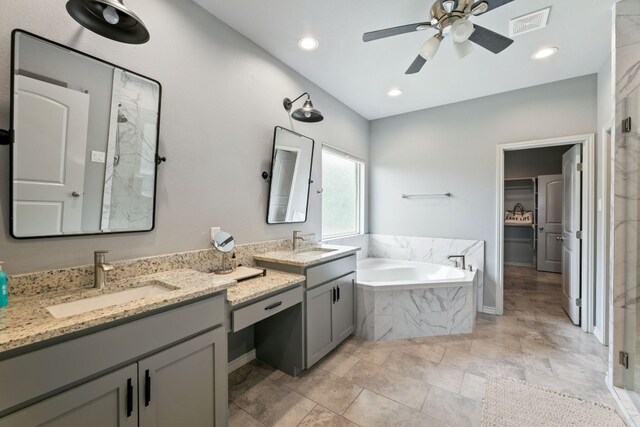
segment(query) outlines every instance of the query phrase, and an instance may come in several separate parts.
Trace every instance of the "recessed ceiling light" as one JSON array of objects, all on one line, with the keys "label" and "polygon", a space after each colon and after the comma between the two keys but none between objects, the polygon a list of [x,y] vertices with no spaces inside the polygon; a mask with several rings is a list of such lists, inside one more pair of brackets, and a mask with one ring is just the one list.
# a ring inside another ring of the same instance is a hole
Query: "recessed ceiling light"
[{"label": "recessed ceiling light", "polygon": [[548,48],[543,48],[539,50],[532,55],[532,59],[537,60],[545,59],[554,55],[558,52],[558,48],[556,47],[546,47]]},{"label": "recessed ceiling light", "polygon": [[298,44],[299,48],[306,51],[311,51],[317,49],[319,45],[319,42],[315,39],[311,37],[304,37],[300,39],[299,38]]},{"label": "recessed ceiling light", "polygon": [[390,97],[397,97],[403,94],[403,90],[398,88],[395,88],[388,91],[387,94]]}]

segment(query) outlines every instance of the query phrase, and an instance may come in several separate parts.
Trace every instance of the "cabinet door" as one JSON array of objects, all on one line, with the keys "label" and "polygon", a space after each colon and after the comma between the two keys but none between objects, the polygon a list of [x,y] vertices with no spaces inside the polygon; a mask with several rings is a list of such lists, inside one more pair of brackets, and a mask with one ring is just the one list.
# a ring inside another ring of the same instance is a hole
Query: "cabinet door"
[{"label": "cabinet door", "polygon": [[306,336],[307,358],[307,368],[309,368],[334,348],[333,308],[334,302],[335,282],[330,282],[306,292]]},{"label": "cabinet door", "polygon": [[198,427],[225,426],[227,421],[227,363],[226,332],[224,327],[219,327],[138,362],[138,370],[140,390],[139,403],[140,427],[163,426],[181,426]]},{"label": "cabinet door", "polygon": [[0,427],[29,426],[35,425],[53,427],[132,427],[137,426],[137,402],[134,398],[137,394],[137,365],[133,364],[35,404],[0,419]]},{"label": "cabinet door", "polygon": [[355,329],[355,316],[354,303],[355,299],[354,295],[355,289],[355,272],[336,280],[335,284],[337,291],[337,300],[334,306],[333,321],[334,333],[333,333],[335,344],[336,345],[343,341],[353,333]]}]

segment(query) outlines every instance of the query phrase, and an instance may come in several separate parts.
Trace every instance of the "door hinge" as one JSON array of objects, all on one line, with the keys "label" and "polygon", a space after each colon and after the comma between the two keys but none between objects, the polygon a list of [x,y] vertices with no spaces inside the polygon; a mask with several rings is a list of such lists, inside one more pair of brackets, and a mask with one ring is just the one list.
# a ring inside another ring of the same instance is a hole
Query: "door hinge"
[{"label": "door hinge", "polygon": [[622,133],[630,133],[632,130],[632,121],[631,117],[628,117],[622,120]]},{"label": "door hinge", "polygon": [[582,299],[580,298],[576,298],[575,302],[576,306],[581,307],[582,305]]},{"label": "door hinge", "polygon": [[577,171],[582,172],[583,170],[583,163],[577,163]]},{"label": "door hinge", "polygon": [[629,355],[627,352],[621,351],[619,353],[619,364],[622,365],[627,369],[629,368]]},{"label": "door hinge", "polygon": [[581,229],[580,231],[576,231],[576,238],[578,239],[582,239],[583,237],[583,232]]}]

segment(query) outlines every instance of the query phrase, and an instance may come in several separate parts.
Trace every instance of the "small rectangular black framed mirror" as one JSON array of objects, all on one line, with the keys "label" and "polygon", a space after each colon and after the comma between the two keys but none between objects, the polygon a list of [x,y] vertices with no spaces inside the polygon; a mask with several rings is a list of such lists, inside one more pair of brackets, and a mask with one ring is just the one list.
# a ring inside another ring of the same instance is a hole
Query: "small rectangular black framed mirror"
[{"label": "small rectangular black framed mirror", "polygon": [[276,126],[274,132],[267,217],[267,224],[298,223],[306,222],[307,218],[312,166],[313,162],[314,140],[305,136],[284,128]]},{"label": "small rectangular black framed mirror", "polygon": [[154,229],[160,121],[161,87],[159,82],[97,58],[22,30],[14,30],[12,34],[11,119],[10,141],[11,151],[11,185],[10,189],[11,217],[11,236],[20,239],[150,231]]}]

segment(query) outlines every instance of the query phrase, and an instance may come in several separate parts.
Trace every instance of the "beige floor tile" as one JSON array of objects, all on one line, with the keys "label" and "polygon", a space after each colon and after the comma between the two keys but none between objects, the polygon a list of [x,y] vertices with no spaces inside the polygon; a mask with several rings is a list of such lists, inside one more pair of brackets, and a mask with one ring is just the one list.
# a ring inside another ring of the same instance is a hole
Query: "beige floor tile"
[{"label": "beige floor tile", "polygon": [[240,409],[237,405],[233,403],[229,403],[228,414],[229,417],[233,416],[234,414],[240,410]]},{"label": "beige floor tile", "polygon": [[415,356],[421,357],[432,362],[439,364],[447,348],[443,345],[433,344],[416,344],[414,345],[399,348],[400,351],[406,352]]},{"label": "beige floor tile", "polygon": [[355,357],[362,360],[379,365],[382,365],[388,357],[395,349],[395,347],[386,345],[378,347],[366,345],[363,345],[359,342],[351,340],[340,346],[336,351],[343,355]]},{"label": "beige floor tile", "polygon": [[392,400],[365,389],[358,397],[349,408],[344,415],[349,420],[361,426],[372,427],[441,427],[442,423],[418,411],[411,409]]},{"label": "beige floor tile", "polygon": [[317,368],[322,369],[340,377],[342,377],[354,366],[361,360],[356,357],[336,351],[333,351],[317,364]]},{"label": "beige floor tile", "polygon": [[345,374],[345,379],[364,388],[391,399],[406,406],[419,410],[427,394],[429,388],[428,384],[412,377],[408,377],[382,367],[363,361],[361,361]]},{"label": "beige floor tile", "polygon": [[454,427],[480,426],[482,415],[482,403],[476,400],[470,399],[437,387],[432,387],[429,392],[422,408],[421,412],[439,421],[443,425]]},{"label": "beige floor tile", "polygon": [[229,417],[228,427],[264,427],[265,425],[253,417],[243,410],[239,409],[234,414]]},{"label": "beige floor tile", "polygon": [[459,394],[464,397],[474,400],[482,402],[484,398],[485,390],[486,379],[471,373],[467,372],[464,376],[460,392]]},{"label": "beige floor tile", "polygon": [[362,387],[355,384],[321,369],[315,368],[311,370],[303,373],[300,377],[296,378],[285,375],[278,381],[283,385],[301,394],[319,404],[338,414],[342,414],[358,395],[362,391]]},{"label": "beige floor tile", "polygon": [[343,417],[334,413],[318,404],[297,427],[357,427],[357,425]]},{"label": "beige floor tile", "polygon": [[383,367],[404,375],[404,376],[416,378],[431,385],[440,387],[455,393],[459,392],[462,382],[464,374],[463,370],[443,364],[437,364],[416,356],[411,355],[402,351],[398,351],[392,353],[383,365]]},{"label": "beige floor tile", "polygon": [[235,402],[239,407],[258,420],[267,425],[288,426],[296,426],[316,405],[316,403],[290,389],[279,384],[269,379],[265,378],[243,394],[237,398]]}]

